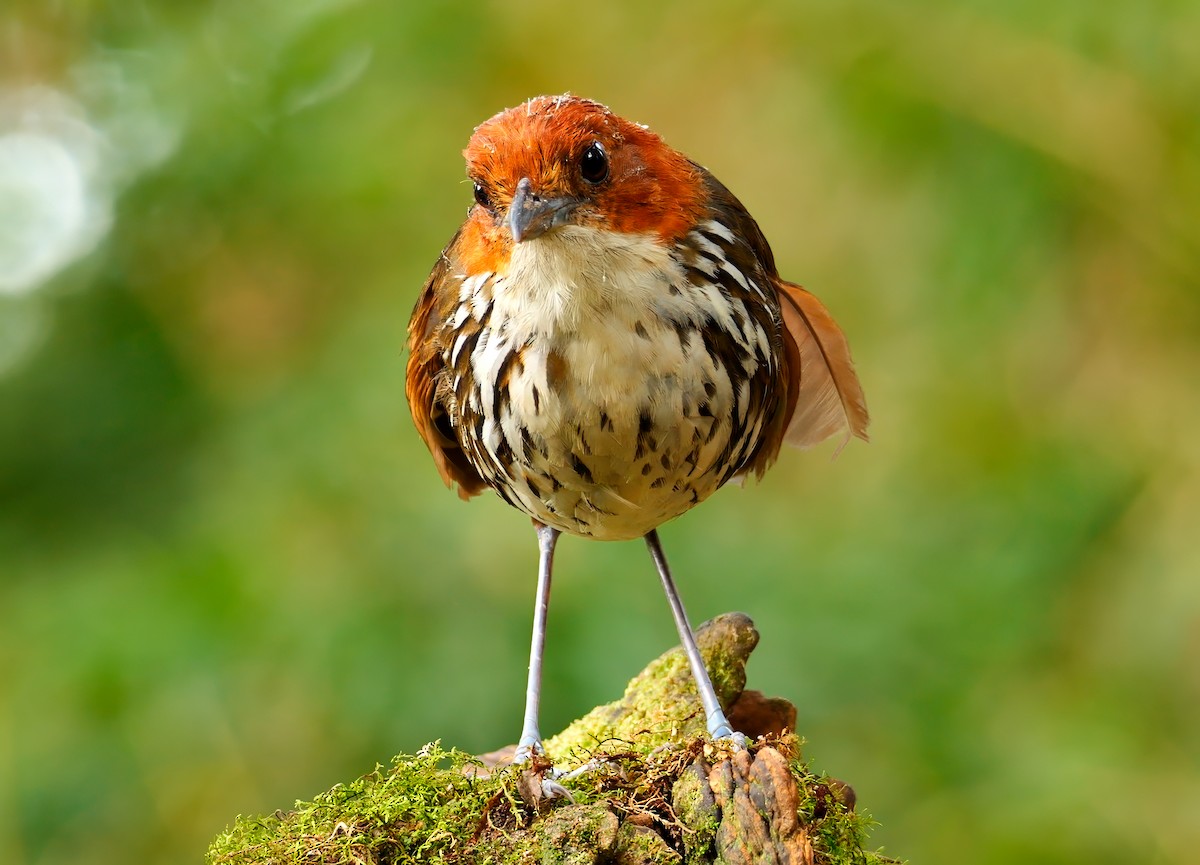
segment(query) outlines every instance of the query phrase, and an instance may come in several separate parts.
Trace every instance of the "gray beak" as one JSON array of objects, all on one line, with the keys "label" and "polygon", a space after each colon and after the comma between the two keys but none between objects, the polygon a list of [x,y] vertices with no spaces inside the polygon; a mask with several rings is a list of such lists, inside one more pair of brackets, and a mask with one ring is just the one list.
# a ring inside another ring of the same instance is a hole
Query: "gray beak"
[{"label": "gray beak", "polygon": [[569,196],[554,198],[541,198],[533,192],[531,179],[523,178],[519,183],[508,213],[508,222],[514,241],[519,242],[535,238],[554,228],[569,222],[574,210],[581,203],[579,199]]}]

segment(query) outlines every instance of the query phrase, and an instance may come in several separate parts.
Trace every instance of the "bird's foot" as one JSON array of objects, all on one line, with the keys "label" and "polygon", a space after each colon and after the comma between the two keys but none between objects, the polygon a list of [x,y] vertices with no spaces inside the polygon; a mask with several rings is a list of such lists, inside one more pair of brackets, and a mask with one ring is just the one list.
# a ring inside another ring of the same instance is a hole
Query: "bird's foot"
[{"label": "bird's foot", "polygon": [[746,735],[733,729],[723,712],[719,710],[709,717],[707,721],[708,731],[716,744],[727,743],[733,751],[738,751],[748,749],[752,741]]},{"label": "bird's foot", "polygon": [[[568,789],[552,777],[541,776],[533,769],[528,769],[523,773],[519,788],[522,798],[536,806],[541,801],[563,798],[575,805],[575,799]],[[551,772],[555,771],[552,766]]]},{"label": "bird's foot", "polygon": [[540,740],[527,740],[523,738],[514,755],[513,760],[514,765],[526,766],[518,783],[518,790],[523,799],[536,807],[541,801],[563,798],[574,804],[574,799],[570,792],[558,779],[569,779],[575,776],[578,771],[570,772],[557,768],[546,758],[544,748]]},{"label": "bird's foot", "polygon": [[728,743],[732,751],[737,751],[746,750],[751,746],[751,741],[749,737],[742,733],[735,731],[729,735],[715,738],[714,742],[719,744]]},{"label": "bird's foot", "polygon": [[544,760],[545,756],[545,752],[544,747],[540,739],[531,739],[523,736],[515,751],[512,761],[514,765],[519,765],[533,762],[537,760]]}]

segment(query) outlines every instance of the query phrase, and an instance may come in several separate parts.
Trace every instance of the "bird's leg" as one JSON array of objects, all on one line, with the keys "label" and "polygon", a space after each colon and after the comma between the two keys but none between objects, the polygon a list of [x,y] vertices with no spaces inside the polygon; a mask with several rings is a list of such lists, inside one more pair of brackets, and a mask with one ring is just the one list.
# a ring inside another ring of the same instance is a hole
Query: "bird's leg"
[{"label": "bird's leg", "polygon": [[539,724],[540,691],[548,605],[550,593],[554,550],[560,531],[535,521],[539,544],[539,570],[536,594],[523,728],[514,759],[516,763],[528,762],[534,754],[543,753]]},{"label": "bird's leg", "polygon": [[656,531],[652,530],[644,537],[660,577],[675,620],[678,632],[703,704],[708,732],[715,739],[730,739],[735,746],[744,746],[749,742],[743,734],[734,732],[721,707],[697,646],[684,608],[675,586]]}]

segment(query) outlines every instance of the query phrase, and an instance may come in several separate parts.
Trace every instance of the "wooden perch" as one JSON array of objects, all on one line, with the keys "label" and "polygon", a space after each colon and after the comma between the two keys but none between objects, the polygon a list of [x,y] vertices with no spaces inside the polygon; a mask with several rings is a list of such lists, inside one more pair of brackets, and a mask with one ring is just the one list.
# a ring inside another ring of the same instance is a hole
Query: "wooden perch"
[{"label": "wooden perch", "polygon": [[567,863],[571,865],[703,865],[861,863],[868,865],[894,861],[863,849],[867,820],[856,813],[854,792],[841,782],[811,774],[801,760],[794,728],[796,713],[790,703],[745,690],[745,663],[759,638],[751,620],[742,614],[725,614],[701,626],[696,636],[716,689],[734,727],[755,741],[747,751],[708,742],[697,696],[682,650],[673,649],[654,661],[630,682],[621,700],[597,708],[545,743],[558,768],[587,767],[563,781],[572,797],[544,798],[540,781],[551,768],[549,761],[519,768],[508,765],[512,748],[475,758],[431,743],[415,755],[397,757],[390,769],[376,771],[269,817],[242,818],[213,842],[205,859],[210,865],[364,863]]}]

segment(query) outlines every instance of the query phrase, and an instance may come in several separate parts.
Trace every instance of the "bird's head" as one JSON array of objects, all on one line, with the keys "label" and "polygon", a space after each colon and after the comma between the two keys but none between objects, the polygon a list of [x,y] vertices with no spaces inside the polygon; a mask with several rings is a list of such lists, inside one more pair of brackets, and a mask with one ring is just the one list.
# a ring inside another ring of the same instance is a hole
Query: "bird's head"
[{"label": "bird's head", "polygon": [[568,95],[552,97],[539,97],[494,116],[477,127],[464,153],[476,203],[468,215],[468,229],[478,232],[478,240],[495,248],[533,241],[568,225],[627,233],[653,233],[664,243],[674,242],[696,224],[702,205],[703,189],[700,169],[646,128],[620,118],[596,102]]}]

